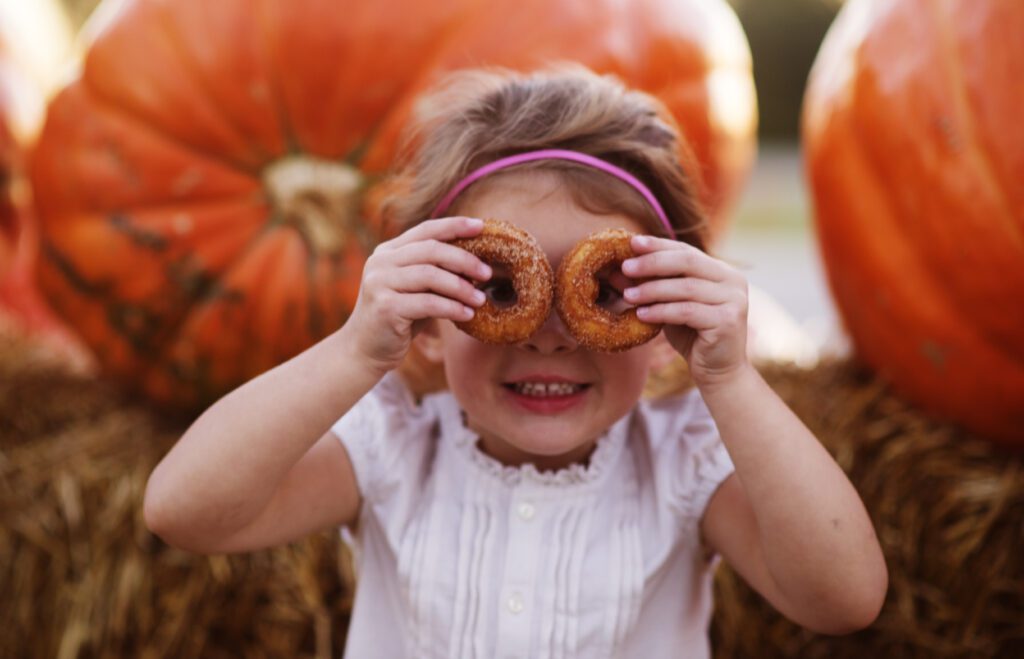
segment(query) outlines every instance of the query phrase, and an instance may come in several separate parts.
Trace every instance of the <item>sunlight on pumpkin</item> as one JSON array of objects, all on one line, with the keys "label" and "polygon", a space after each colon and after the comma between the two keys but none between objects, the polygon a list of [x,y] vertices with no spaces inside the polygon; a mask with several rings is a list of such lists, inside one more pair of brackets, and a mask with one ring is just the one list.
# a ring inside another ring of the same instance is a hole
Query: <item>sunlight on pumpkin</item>
[{"label": "sunlight on pumpkin", "polygon": [[[756,2],[786,2],[790,0],[729,0],[729,4],[733,7],[738,9],[755,3]],[[846,0],[817,0],[819,4],[829,7],[838,8],[845,4]]]},{"label": "sunlight on pumpkin", "polygon": [[[835,99],[839,105],[846,105],[854,87],[849,81],[855,72],[857,52],[848,45],[862,43],[871,23],[876,6],[868,3],[855,3],[845,8],[832,25],[825,37],[808,78],[818,87],[813,95]],[[808,105],[803,119],[807,130],[817,130],[826,108],[822,106]],[[815,69],[828,70],[830,75],[815,75]]]},{"label": "sunlight on pumpkin", "polygon": [[755,91],[748,77],[741,72],[728,70],[715,70],[708,77],[707,85],[710,105],[714,108],[712,115],[720,128],[731,134],[746,134],[752,132],[757,119]]},{"label": "sunlight on pumpkin", "polygon": [[29,142],[40,128],[46,98],[61,84],[67,64],[73,53],[71,26],[56,2],[43,0],[0,0],[0,50],[13,61],[15,69],[8,74],[20,76],[22,82],[34,88],[39,95],[13,94],[7,101],[13,105],[9,110],[10,125],[20,141]]},{"label": "sunlight on pumpkin", "polygon": [[709,22],[710,34],[705,35],[709,59],[720,65],[711,68],[707,81],[709,102],[713,109],[709,114],[713,117],[717,126],[729,134],[744,135],[753,133],[757,120],[757,105],[754,85],[749,73],[751,67],[749,49],[743,29],[736,16],[725,5],[717,7],[721,15],[715,20]]},{"label": "sunlight on pumpkin", "polygon": [[61,81],[63,69],[72,50],[73,30],[58,3],[44,0],[0,0],[0,41],[8,51],[15,53],[19,63],[30,76],[48,90],[53,90]]},{"label": "sunlight on pumpkin", "polygon": [[128,9],[128,0],[105,0],[97,5],[81,28],[80,35],[81,40],[86,46],[104,33],[107,29],[115,24],[119,18]]}]

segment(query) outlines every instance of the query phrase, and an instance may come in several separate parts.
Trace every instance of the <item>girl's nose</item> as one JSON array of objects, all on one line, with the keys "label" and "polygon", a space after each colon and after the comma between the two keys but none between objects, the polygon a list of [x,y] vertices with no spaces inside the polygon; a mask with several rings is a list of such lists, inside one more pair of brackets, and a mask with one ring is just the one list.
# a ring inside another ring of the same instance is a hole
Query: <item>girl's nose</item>
[{"label": "girl's nose", "polygon": [[532,335],[525,340],[521,345],[526,348],[544,354],[553,354],[575,351],[578,345],[575,339],[569,331],[556,311],[552,309],[544,324]]}]

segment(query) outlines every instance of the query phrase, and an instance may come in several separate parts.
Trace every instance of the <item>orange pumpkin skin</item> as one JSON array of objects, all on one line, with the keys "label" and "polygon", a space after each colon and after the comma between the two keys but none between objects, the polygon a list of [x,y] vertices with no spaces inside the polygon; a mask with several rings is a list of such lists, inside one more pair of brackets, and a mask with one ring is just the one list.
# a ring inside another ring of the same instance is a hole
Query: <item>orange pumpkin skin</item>
[{"label": "orange pumpkin skin", "polygon": [[44,256],[40,280],[50,300],[96,351],[106,372],[170,406],[196,409],[341,327],[355,303],[364,257],[380,237],[373,212],[378,180],[394,159],[401,130],[407,125],[415,96],[450,68],[489,64],[528,70],[556,58],[576,60],[661,96],[686,131],[705,186],[705,197],[719,228],[753,158],[755,110],[748,46],[725,0],[638,0],[626,8],[618,1],[462,0],[371,2],[327,0],[130,0],[101,6],[80,76],[54,98],[32,163],[32,178],[39,200]]},{"label": "orange pumpkin skin", "polygon": [[1008,0],[976,0],[955,2],[850,0],[829,32],[812,71],[804,108],[803,133],[819,239],[832,291],[858,354],[905,395],[931,411],[1006,445],[1024,447],[1024,126],[1021,121],[1024,3]]}]

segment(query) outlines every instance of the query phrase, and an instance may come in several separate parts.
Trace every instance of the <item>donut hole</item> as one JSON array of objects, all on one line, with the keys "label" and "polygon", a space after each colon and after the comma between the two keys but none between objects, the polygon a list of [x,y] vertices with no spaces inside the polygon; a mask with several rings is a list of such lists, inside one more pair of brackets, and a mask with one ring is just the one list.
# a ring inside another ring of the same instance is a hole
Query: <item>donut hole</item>
[{"label": "donut hole", "polygon": [[480,283],[477,287],[486,294],[488,301],[498,309],[506,309],[515,306],[520,298],[515,288],[511,269],[506,264],[498,263],[489,263],[492,269],[492,276],[489,280]]},{"label": "donut hole", "polygon": [[596,272],[594,277],[598,285],[596,296],[594,300],[595,305],[613,314],[621,314],[636,306],[627,302],[623,296],[623,291],[628,287],[634,284],[634,280],[627,277],[621,272],[621,261],[613,261],[603,267]]}]

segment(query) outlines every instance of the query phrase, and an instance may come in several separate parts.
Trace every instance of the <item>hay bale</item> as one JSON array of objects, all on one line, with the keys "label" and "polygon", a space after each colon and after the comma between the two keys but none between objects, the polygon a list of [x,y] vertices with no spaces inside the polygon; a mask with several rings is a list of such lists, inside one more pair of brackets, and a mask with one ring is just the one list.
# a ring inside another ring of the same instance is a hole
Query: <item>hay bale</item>
[{"label": "hay bale", "polygon": [[[88,376],[71,372],[26,341],[0,335],[0,594],[0,658],[144,657],[337,657],[342,649],[353,592],[349,557],[334,533],[319,534],[289,547],[242,556],[201,557],[173,550],[148,533],[141,520],[141,497],[149,472],[183,431]],[[780,618],[725,567],[716,577],[717,604],[712,634],[717,659],[732,657],[1024,657],[1024,561],[1020,549],[1024,526],[1024,459],[1006,454],[951,427],[927,419],[890,394],[886,387],[848,362],[805,370],[774,368],[765,371],[767,379],[822,440],[859,488],[875,523],[889,564],[891,587],[883,614],[869,630],[836,639],[811,634]]]},{"label": "hay bale", "polygon": [[726,567],[716,578],[717,611],[712,631],[717,657],[798,657],[840,659],[869,657],[936,658],[1024,657],[1024,456],[1009,454],[954,427],[930,419],[893,395],[883,383],[850,362],[823,364],[812,370],[777,367],[765,370],[765,377],[831,452],[861,494],[874,523],[889,567],[890,589],[880,617],[870,629],[844,637],[817,636],[783,619]]},{"label": "hay bale", "polygon": [[21,659],[91,657],[314,657],[321,659],[340,656],[353,589],[345,580],[348,563],[335,533],[324,533],[280,549],[241,556],[199,557],[169,548],[146,530],[142,518],[142,497],[149,472],[182,432],[93,379],[69,372],[34,345],[0,335],[0,593],[0,656]]}]

